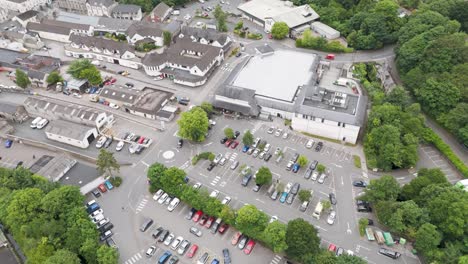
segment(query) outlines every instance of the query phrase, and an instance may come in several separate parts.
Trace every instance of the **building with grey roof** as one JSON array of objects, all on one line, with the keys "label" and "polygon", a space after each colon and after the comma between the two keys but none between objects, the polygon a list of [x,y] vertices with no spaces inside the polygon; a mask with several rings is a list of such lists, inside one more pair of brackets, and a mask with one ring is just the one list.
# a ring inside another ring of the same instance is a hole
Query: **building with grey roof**
[{"label": "building with grey roof", "polygon": [[23,70],[28,76],[32,84],[41,87],[46,87],[47,83],[46,81],[47,77],[51,72],[59,69],[61,65],[61,61],[59,59],[51,57],[29,54],[0,48],[0,65],[3,70],[12,71],[13,74],[10,76],[14,78],[14,71],[17,69]]},{"label": "building with grey roof", "polygon": [[86,3],[87,12],[88,16],[96,16],[100,17],[101,16],[105,16],[109,17],[111,16],[111,12],[112,10],[117,4],[118,3],[113,0],[88,0]]},{"label": "building with grey roof", "polygon": [[131,68],[138,69],[142,61],[136,56],[134,47],[125,42],[120,42],[109,39],[72,34],[70,37],[71,44],[65,45],[65,55],[77,58],[83,57],[120,65]]},{"label": "building with grey roof", "polygon": [[40,8],[40,6],[46,6],[44,5],[49,4],[52,2],[49,0],[0,0],[0,6],[4,9],[20,13],[23,13],[29,10],[36,10]]},{"label": "building with grey roof", "polygon": [[60,8],[68,12],[71,12],[79,14],[86,15],[87,14],[87,10],[86,5],[87,0],[57,0],[57,1],[59,8]]},{"label": "building with grey roof", "polygon": [[29,10],[27,11],[22,13],[12,18],[13,21],[17,21],[19,23],[24,27],[26,27],[27,23],[30,22],[37,22],[38,20],[37,18],[39,14],[39,12],[34,10]]},{"label": "building with grey roof", "polygon": [[296,6],[290,1],[273,0],[251,0],[239,5],[238,8],[242,13],[243,17],[262,26],[267,33],[271,32],[272,25],[276,22],[285,22],[292,31],[299,29],[305,30],[305,25],[310,25],[311,22],[318,19],[319,15],[308,5]]},{"label": "building with grey roof", "polygon": [[163,31],[162,27],[158,24],[154,24],[138,22],[133,24],[127,29],[126,33],[129,44],[134,44],[144,39],[151,39],[155,45],[161,47],[164,45],[163,40]]},{"label": "building with grey roof", "polygon": [[70,43],[70,34],[80,34],[90,36],[94,35],[94,27],[87,25],[61,21],[55,20],[43,19],[40,23],[32,22],[28,22],[26,27],[29,31],[38,33],[41,38],[62,42],[66,43]]},{"label": "building with grey roof", "polygon": [[51,140],[57,141],[66,144],[85,149],[85,148],[89,147],[90,143],[98,136],[97,128],[84,125],[77,124],[72,122],[61,120],[54,120],[49,123],[45,130],[46,137]]},{"label": "building with grey roof", "polygon": [[148,54],[141,60],[146,73],[151,76],[162,76],[170,78],[176,83],[193,87],[203,85],[214,70],[224,60],[224,52],[222,48],[216,47],[211,45],[207,45],[185,39],[181,39],[166,49],[165,49],[163,54],[153,53]]},{"label": "building with grey roof", "polygon": [[340,37],[340,32],[329,26],[321,22],[320,22],[316,21],[318,22],[313,22],[311,25],[311,29],[317,34],[318,34],[323,37],[330,40],[336,39]]},{"label": "building with grey roof", "polygon": [[208,28],[204,29],[186,26],[183,26],[179,34],[178,39],[174,40],[177,42],[179,38],[182,39],[207,45],[211,45],[213,46],[222,48],[226,52],[231,45],[232,41],[230,37],[226,33],[218,32],[217,30]]},{"label": "building with grey roof", "polygon": [[168,18],[171,13],[173,9],[165,3],[164,2],[160,2],[151,12],[149,17],[152,23],[153,22],[162,22]]},{"label": "building with grey roof", "polygon": [[92,26],[95,32],[102,33],[114,33],[118,34],[125,33],[128,28],[137,21],[119,19],[108,17],[102,17],[82,15],[73,13],[65,12],[61,11],[56,18],[57,21],[61,21]]},{"label": "building with grey roof", "polygon": [[119,4],[113,8],[111,14],[112,17],[114,18],[131,20],[135,20],[140,21],[142,18],[142,11],[141,7],[137,5],[127,4]]},{"label": "building with grey roof", "polygon": [[260,54],[245,59],[242,63],[238,64],[225,81],[216,91],[213,101],[215,107],[254,117],[265,116],[274,116],[291,120],[292,129],[355,144],[365,120],[368,97],[363,95],[358,82],[353,79],[346,78],[347,69],[330,66],[329,62],[321,61],[318,55],[288,50],[276,50],[272,53]]}]

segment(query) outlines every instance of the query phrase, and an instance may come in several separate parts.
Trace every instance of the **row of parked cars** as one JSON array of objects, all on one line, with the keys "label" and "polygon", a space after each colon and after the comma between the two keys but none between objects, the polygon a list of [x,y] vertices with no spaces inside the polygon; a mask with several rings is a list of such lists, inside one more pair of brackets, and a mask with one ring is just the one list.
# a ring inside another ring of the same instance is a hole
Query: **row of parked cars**
[{"label": "row of parked cars", "polygon": [[111,191],[114,187],[110,181],[108,180],[104,181],[106,182],[100,184],[97,188],[97,189],[92,190],[92,192],[93,196],[97,198],[101,196],[101,193],[103,193],[107,192],[107,190]]},{"label": "row of parked cars", "polygon": [[[289,137],[289,133],[288,132],[284,132],[283,134],[283,129],[280,128],[270,127],[267,131],[268,134],[273,134],[277,137],[283,137],[281,138],[286,139]],[[315,142],[313,139],[309,139],[306,144],[305,147],[309,149],[310,149],[314,146]],[[323,142],[318,142],[315,146],[315,151],[318,152],[323,148]]]},{"label": "row of parked cars", "polygon": [[49,122],[49,120],[45,118],[39,117],[37,117],[31,122],[30,127],[33,129],[41,129],[45,127]]},{"label": "row of parked cars", "polygon": [[89,215],[90,220],[96,225],[96,229],[100,232],[100,241],[106,242],[109,246],[113,247],[118,248],[115,242],[112,238],[113,234],[112,230],[114,226],[113,226],[108,217],[107,219],[104,215],[103,209],[101,209],[99,204],[94,200],[90,200],[85,206],[86,210]]}]

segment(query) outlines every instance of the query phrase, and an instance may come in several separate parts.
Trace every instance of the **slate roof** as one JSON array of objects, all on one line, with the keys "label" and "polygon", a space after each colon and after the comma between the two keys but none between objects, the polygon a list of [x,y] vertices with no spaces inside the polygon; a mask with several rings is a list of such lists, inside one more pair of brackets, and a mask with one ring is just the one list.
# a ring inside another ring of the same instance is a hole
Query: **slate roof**
[{"label": "slate roof", "polygon": [[154,115],[161,109],[162,105],[161,105],[165,100],[170,98],[174,94],[169,92],[154,89],[146,87],[142,91],[132,105],[127,108],[139,112]]},{"label": "slate roof", "polygon": [[44,131],[53,134],[58,135],[77,140],[85,140],[86,133],[90,130],[94,129],[93,128],[88,126],[67,121],[61,120],[53,120],[52,122],[51,120],[49,124]]},{"label": "slate roof", "polygon": [[112,6],[115,2],[114,0],[88,0],[87,3],[92,6],[103,6],[108,7]]},{"label": "slate roof", "polygon": [[163,2],[160,2],[152,11],[153,15],[156,17],[161,18],[165,16],[169,9],[170,11],[171,7],[168,6],[168,5]]},{"label": "slate roof", "polygon": [[49,25],[40,23],[32,22],[28,22],[27,26],[26,27],[29,31],[40,32],[48,32],[57,34],[61,35],[65,35],[67,36],[70,34],[71,30],[70,28],[67,28],[59,26]]},{"label": "slate roof", "polygon": [[[213,61],[220,54],[221,48],[189,41],[185,39],[180,40],[173,45],[166,49],[163,54],[152,53],[145,56],[142,61],[143,65],[148,66],[159,66],[165,62],[169,62],[180,65],[186,66],[190,68],[196,66],[201,70],[206,70]],[[196,52],[200,56],[188,56],[184,55],[186,51]]]},{"label": "slate roof", "polygon": [[47,74],[59,68],[60,64],[60,60],[56,58],[45,56],[35,55],[13,51],[4,49],[0,49],[0,66],[2,66],[21,69],[27,73],[30,78],[42,80],[46,74]]},{"label": "slate roof", "polygon": [[138,95],[139,94],[131,90],[123,88],[124,87],[104,87],[99,96],[103,98],[106,98],[122,102],[124,103],[133,104],[137,98]]},{"label": "slate roof", "polygon": [[134,24],[133,24],[128,28],[126,32],[129,37],[131,38],[135,35],[137,34],[144,37],[148,36],[161,37],[163,33],[163,32],[161,28],[155,24],[136,23]]},{"label": "slate roof", "polygon": [[83,30],[87,31],[90,30],[90,26],[88,25],[81,24],[68,22],[60,21],[56,20],[44,19],[42,21],[41,19],[41,24],[49,25],[53,26],[57,26],[66,28],[79,30]]},{"label": "slate roof", "polygon": [[138,13],[141,8],[141,7],[137,5],[119,4],[111,10],[113,14],[116,13]]},{"label": "slate roof", "polygon": [[208,28],[206,29],[185,26],[181,28],[181,30],[180,34],[183,35],[183,38],[187,38],[192,39],[189,37],[194,37],[198,41],[202,38],[212,42],[216,41],[219,42],[223,47],[226,43],[227,45],[228,36],[227,34],[218,32],[217,30]]},{"label": "slate roof", "polygon": [[39,14],[39,12],[34,10],[29,10],[16,16],[18,18],[24,21],[25,20],[29,19]]},{"label": "slate roof", "polygon": [[70,37],[70,41],[75,44],[80,45],[84,45],[89,48],[94,47],[99,48],[97,49],[118,50],[120,54],[121,55],[122,55],[127,51],[134,52],[134,48],[127,43],[125,42],[119,42],[112,40],[97,37],[81,36],[83,35],[72,34]]}]

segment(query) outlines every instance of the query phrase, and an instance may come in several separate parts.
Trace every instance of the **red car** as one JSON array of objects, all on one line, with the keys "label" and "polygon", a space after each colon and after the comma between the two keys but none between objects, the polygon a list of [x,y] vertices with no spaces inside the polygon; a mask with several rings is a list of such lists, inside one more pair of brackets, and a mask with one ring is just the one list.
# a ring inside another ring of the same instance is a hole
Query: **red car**
[{"label": "red car", "polygon": [[111,84],[115,83],[117,80],[116,78],[112,78],[110,81]]},{"label": "red car", "polygon": [[139,141],[138,139],[138,144],[142,144],[144,141],[145,139],[142,135],[142,137],[140,137]]},{"label": "red car", "polygon": [[107,190],[104,183],[102,185],[101,183],[98,187],[99,190],[104,193],[104,192],[108,191]]},{"label": "red car", "polygon": [[252,240],[249,240],[249,241],[244,249],[244,253],[248,255],[251,253],[255,245],[256,244],[254,240],[250,239]]},{"label": "red car", "polygon": [[199,223],[199,224],[203,226],[204,225],[205,225],[208,219],[208,216],[207,215],[203,215],[200,220]]},{"label": "red car", "polygon": [[239,142],[237,141],[233,141],[230,147],[232,148],[230,149],[235,149],[239,144]]},{"label": "red car", "polygon": [[194,214],[194,215],[192,219],[194,222],[198,222],[203,214],[204,213],[200,210],[198,211]]},{"label": "red car", "polygon": [[242,235],[242,233],[240,232],[238,232],[234,234],[232,238],[231,243],[232,245],[236,245],[239,241],[239,240]]},{"label": "red car", "polygon": [[233,140],[232,139],[228,139],[225,143],[225,146],[228,147],[232,144]]},{"label": "red car", "polygon": [[192,258],[196,253],[198,249],[198,246],[195,244],[193,244],[189,250],[186,256],[189,258]]},{"label": "red car", "polygon": [[206,228],[211,228],[212,225],[215,219],[215,218],[211,216],[212,217],[209,217],[205,225]]},{"label": "red car", "polygon": [[336,251],[336,246],[334,244],[330,244],[328,248],[329,251],[334,252]]},{"label": "red car", "polygon": [[334,60],[335,56],[334,54],[328,54],[326,57],[326,59],[330,60]]},{"label": "red car", "polygon": [[229,228],[229,225],[225,223],[224,223],[219,227],[218,231],[221,235],[222,234]]}]

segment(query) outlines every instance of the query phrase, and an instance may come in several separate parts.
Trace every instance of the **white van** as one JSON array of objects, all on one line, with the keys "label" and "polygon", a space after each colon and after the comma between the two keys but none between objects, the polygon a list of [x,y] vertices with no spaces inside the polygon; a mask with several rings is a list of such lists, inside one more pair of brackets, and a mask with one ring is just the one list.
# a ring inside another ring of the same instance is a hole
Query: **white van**
[{"label": "white van", "polygon": [[34,129],[37,128],[37,124],[43,119],[40,117],[36,117],[31,123],[30,127]]},{"label": "white van", "polygon": [[47,119],[42,119],[37,125],[37,129],[41,129],[45,127],[49,122]]},{"label": "white van", "polygon": [[317,205],[312,215],[314,217],[318,220],[320,220],[320,216],[323,209],[323,206],[320,200],[317,204]]}]

